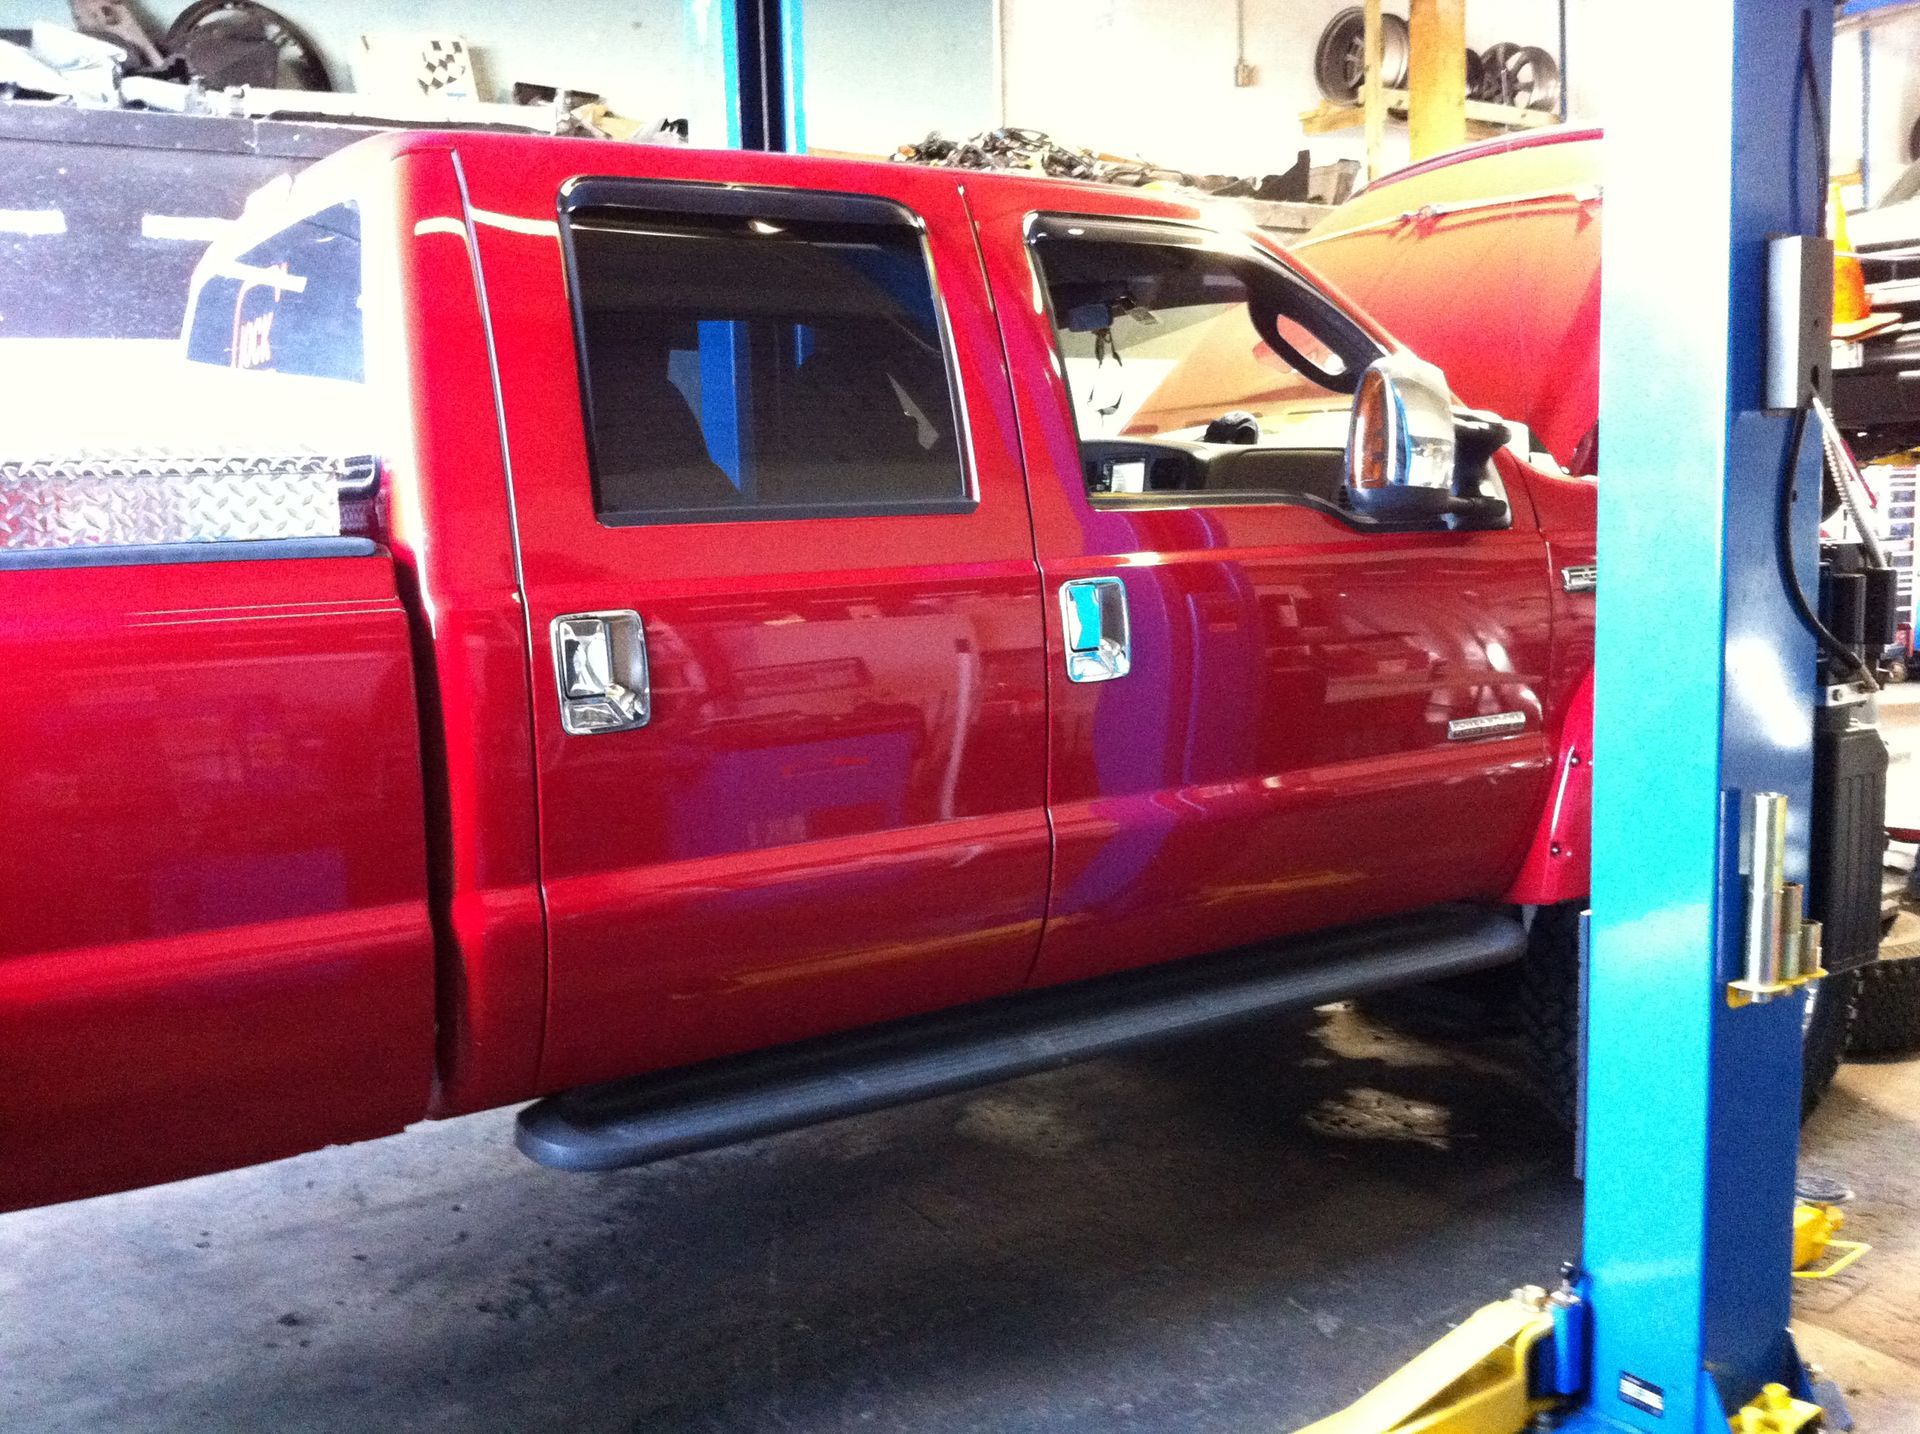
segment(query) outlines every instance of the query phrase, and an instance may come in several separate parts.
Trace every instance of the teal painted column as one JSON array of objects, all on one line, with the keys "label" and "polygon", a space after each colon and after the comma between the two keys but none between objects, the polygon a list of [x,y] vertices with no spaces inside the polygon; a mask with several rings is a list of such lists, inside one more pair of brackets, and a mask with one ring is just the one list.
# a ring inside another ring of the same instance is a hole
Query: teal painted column
[{"label": "teal painted column", "polygon": [[[1824,190],[1809,81],[1825,96],[1833,10],[1830,0],[1623,0],[1611,12],[1606,149],[1596,725],[1584,1262],[1591,1284],[1594,1334],[1592,1400],[1573,1428],[1724,1432],[1728,1413],[1797,1367],[1788,1333],[1793,1185],[1797,1149],[1802,997],[1733,1010],[1724,991],[1742,968],[1741,798],[1756,791],[1787,793],[1791,804],[1789,879],[1804,878],[1815,668],[1813,642],[1792,617],[1775,554],[1789,414],[1761,411],[1766,237],[1818,227]],[[1815,589],[1819,443],[1806,443],[1790,523],[1802,585]],[[1688,83],[1653,100],[1645,90],[1644,36],[1690,56]],[[1802,16],[1808,16],[1815,77],[1802,66]]]},{"label": "teal painted column", "polygon": [[797,152],[805,151],[804,54],[801,0],[686,0],[687,45],[704,69],[716,68],[721,76],[727,146]]}]

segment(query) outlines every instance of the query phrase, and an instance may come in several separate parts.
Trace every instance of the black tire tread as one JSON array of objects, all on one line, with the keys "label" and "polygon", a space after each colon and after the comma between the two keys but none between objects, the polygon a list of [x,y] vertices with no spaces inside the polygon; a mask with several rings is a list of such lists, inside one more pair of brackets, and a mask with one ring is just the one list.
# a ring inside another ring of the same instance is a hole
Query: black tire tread
[{"label": "black tire tread", "polygon": [[[1579,903],[1540,909],[1531,928],[1527,953],[1520,963],[1515,1008],[1531,1077],[1549,1111],[1569,1130],[1576,1124],[1580,1094],[1581,1026],[1581,978],[1579,948]],[[1802,1121],[1809,1117],[1824,1097],[1835,1076],[1854,1021],[1859,973],[1829,976],[1807,1031],[1803,1050]],[[1915,962],[1915,982],[1909,994],[1909,1013],[1920,1018],[1920,961]]]},{"label": "black tire tread", "polygon": [[1579,945],[1579,909],[1574,903],[1543,908],[1536,914],[1529,936],[1528,950],[1520,962],[1515,1009],[1530,1073],[1549,1111],[1569,1130],[1576,1124],[1580,1082],[1581,1036]]},{"label": "black tire tread", "polygon": [[1830,1088],[1847,1048],[1856,1017],[1860,980],[1860,972],[1850,971],[1823,977],[1816,994],[1808,998],[1817,1001],[1804,1035],[1801,1120],[1809,1119]]},{"label": "black tire tread", "polygon": [[1889,955],[1884,950],[1881,957],[1860,970],[1858,1006],[1847,1050],[1851,1056],[1875,1056],[1897,1054],[1920,1048],[1920,955]]}]

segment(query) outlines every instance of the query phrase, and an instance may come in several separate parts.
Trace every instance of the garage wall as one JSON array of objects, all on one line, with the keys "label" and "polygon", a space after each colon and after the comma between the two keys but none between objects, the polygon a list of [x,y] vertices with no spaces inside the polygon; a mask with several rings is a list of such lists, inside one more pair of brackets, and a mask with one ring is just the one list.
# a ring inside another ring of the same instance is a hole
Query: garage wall
[{"label": "garage wall", "polygon": [[[603,93],[615,109],[638,118],[689,116],[696,143],[725,144],[724,86],[712,0],[581,0],[541,7],[536,20],[524,0],[273,0],[274,6],[313,37],[339,84],[349,84],[359,35],[374,30],[443,31],[461,35],[472,49],[483,97],[506,99],[515,80]],[[804,0],[809,138],[815,147],[883,153],[936,127],[950,134],[969,134],[998,123],[993,0]],[[36,20],[69,24],[70,12],[65,0],[0,0],[0,28],[24,28]],[[157,33],[185,6],[185,0],[151,0],[138,8]]]},{"label": "garage wall", "polygon": [[882,155],[935,129],[953,137],[965,136],[999,124],[993,0],[803,0],[808,143],[813,148]]},{"label": "garage wall", "polygon": [[[1864,151],[1869,202],[1877,201],[1907,167],[1910,132],[1920,115],[1920,13],[1906,12],[1861,31],[1844,32],[1835,38],[1832,103],[1835,117],[1833,150],[1834,168],[1841,173],[1858,168]],[[1867,78],[1866,109],[1862,114],[1862,74]],[[1867,50],[1863,57],[1862,35],[1867,37]]]},{"label": "garage wall", "polygon": [[[1067,143],[1135,154],[1183,168],[1256,173],[1285,168],[1304,142],[1318,161],[1364,155],[1359,130],[1301,139],[1297,117],[1320,100],[1310,71],[1314,45],[1329,18],[1354,0],[1244,0],[1248,59],[1259,71],[1255,86],[1233,86],[1236,0],[804,0],[809,139],[815,148],[882,154],[935,128],[956,138],[1004,122],[1046,129]],[[277,7],[315,37],[331,67],[349,78],[359,34],[378,29],[451,30],[469,41],[484,92],[501,98],[516,79],[603,92],[616,109],[636,117],[688,116],[696,143],[724,144],[726,124],[719,46],[710,26],[716,0],[577,0],[538,7],[511,0],[280,0]],[[1865,145],[1875,198],[1905,167],[1908,132],[1920,114],[1920,14],[1906,14],[1874,29]],[[1469,0],[1468,42],[1478,49],[1505,39],[1557,52],[1557,0]],[[1606,37],[1607,0],[1569,0],[1570,108],[1574,119],[1598,119],[1606,108],[1595,81]],[[1835,165],[1843,171],[1857,166],[1862,144],[1859,36],[1838,39],[1833,80]],[[66,0],[0,0],[0,28],[69,20]],[[141,11],[159,29],[184,6],[184,0],[146,0]],[[1404,125],[1388,124],[1387,162],[1405,162]],[[1388,0],[1388,10],[1405,14],[1405,0]]]},{"label": "garage wall", "polygon": [[[460,34],[471,47],[484,98],[504,97],[514,81],[562,85],[604,94],[615,109],[642,118],[703,114],[710,124],[719,118],[717,54],[710,65],[696,58],[684,0],[580,0],[531,8],[521,0],[285,0],[272,0],[273,7],[312,36],[339,85],[348,78],[359,35],[368,31],[442,31]],[[35,20],[70,24],[70,10],[64,0],[0,0],[0,28],[23,28]],[[152,30],[161,31],[185,5],[185,0],[154,0],[138,7]],[[724,129],[710,141],[724,144]]]},{"label": "garage wall", "polygon": [[[1298,116],[1321,100],[1311,72],[1314,47],[1328,20],[1354,0],[1245,0],[1247,59],[1258,68],[1258,84],[1234,87],[1235,5],[1226,0],[1003,0],[1007,32],[1007,115],[1011,122],[1049,130],[1067,143],[1134,153],[1177,167],[1255,173],[1287,168],[1301,144],[1310,144],[1316,160],[1364,156],[1364,139],[1359,129],[1301,140]],[[1469,0],[1467,42],[1477,50],[1502,40],[1558,51],[1556,0]],[[1605,0],[1577,0],[1570,12],[1571,46]],[[1386,144],[1388,165],[1403,163],[1408,153],[1404,125],[1389,123]],[[1572,96],[1577,108],[1585,100],[1576,66]],[[1389,2],[1387,9],[1404,15],[1406,6]]]}]

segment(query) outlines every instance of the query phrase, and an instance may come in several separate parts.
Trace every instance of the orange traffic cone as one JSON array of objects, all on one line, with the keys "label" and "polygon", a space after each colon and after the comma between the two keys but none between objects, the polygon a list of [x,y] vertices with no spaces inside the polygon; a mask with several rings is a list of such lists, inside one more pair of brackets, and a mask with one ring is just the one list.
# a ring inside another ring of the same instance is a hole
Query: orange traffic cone
[{"label": "orange traffic cone", "polygon": [[1834,241],[1833,322],[1836,335],[1844,335],[1849,327],[1867,321],[1871,312],[1861,263],[1851,248],[1839,186],[1830,185],[1829,204],[1829,229]]}]

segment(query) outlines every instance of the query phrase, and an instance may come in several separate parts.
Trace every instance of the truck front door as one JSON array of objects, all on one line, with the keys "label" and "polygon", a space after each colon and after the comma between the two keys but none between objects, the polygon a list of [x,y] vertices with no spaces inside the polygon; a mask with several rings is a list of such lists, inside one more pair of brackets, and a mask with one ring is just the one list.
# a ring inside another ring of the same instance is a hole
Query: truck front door
[{"label": "truck front door", "polygon": [[1058,193],[1008,185],[973,197],[1018,393],[1051,636],[1051,797],[1057,845],[1049,919],[1036,981],[1062,980],[1457,899],[1497,899],[1517,867],[1542,795],[1547,755],[1539,696],[1550,650],[1544,547],[1523,493],[1505,531],[1369,531],[1339,501],[1352,389],[1379,343],[1253,239],[1207,231],[1191,211],[1126,196],[1084,195],[1089,213],[1048,216]]},{"label": "truck front door", "polygon": [[471,164],[472,205],[500,372],[535,676],[541,846],[550,936],[549,1022],[540,1082],[549,1090],[811,1036],[1017,989],[1035,959],[1046,889],[1044,635],[1012,409],[966,213],[950,177],[846,166],[822,192],[759,186],[766,160],[652,151],[648,177],[579,179]]}]

